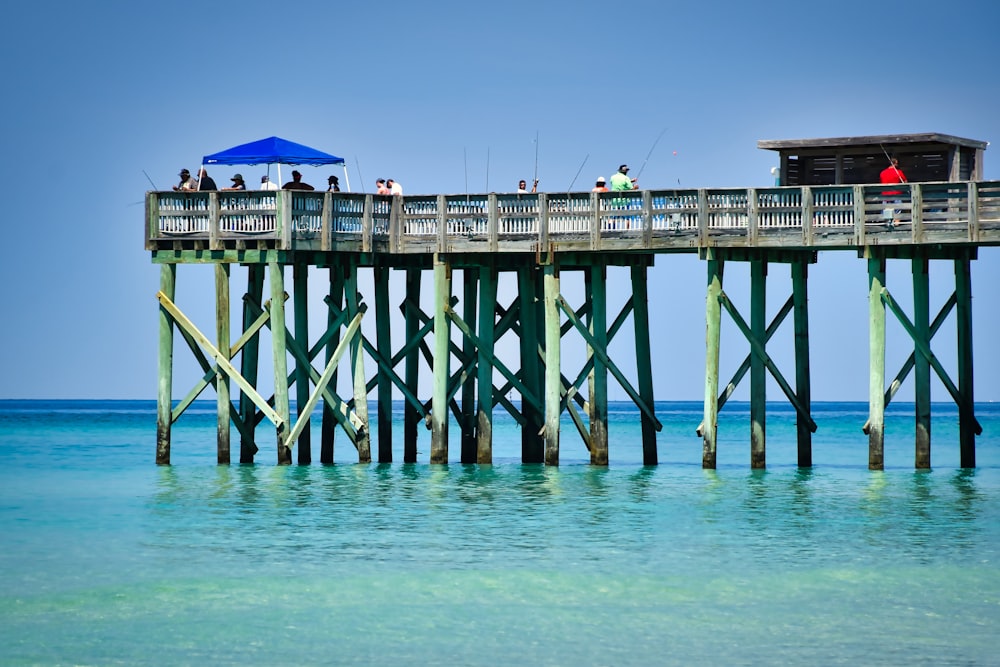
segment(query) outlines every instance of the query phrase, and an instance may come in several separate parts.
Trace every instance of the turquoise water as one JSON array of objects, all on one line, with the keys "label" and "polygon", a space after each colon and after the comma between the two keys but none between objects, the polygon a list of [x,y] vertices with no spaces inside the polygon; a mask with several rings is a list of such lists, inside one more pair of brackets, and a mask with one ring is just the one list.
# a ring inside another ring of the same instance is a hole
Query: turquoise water
[{"label": "turquoise water", "polygon": [[701,470],[700,403],[658,403],[660,466],[642,467],[636,409],[618,404],[611,412],[610,468],[592,468],[571,427],[564,430],[560,468],[519,464],[520,437],[514,422],[497,417],[494,466],[429,466],[424,432],[419,464],[357,465],[344,438],[338,439],[337,466],[273,466],[274,451],[261,451],[258,466],[215,466],[214,404],[201,405],[174,428],[173,467],[155,467],[155,406],[152,402],[0,402],[0,664],[481,665],[995,665],[1000,619],[1000,405],[977,406],[984,433],[977,445],[978,469],[959,470],[955,408],[935,405],[931,471],[913,471],[913,406],[892,405],[887,419],[886,472],[867,471],[866,404],[815,404],[814,469],[796,469],[793,414],[776,404],[768,417],[768,470],[749,471],[747,405],[729,404],[721,415],[718,471]]}]

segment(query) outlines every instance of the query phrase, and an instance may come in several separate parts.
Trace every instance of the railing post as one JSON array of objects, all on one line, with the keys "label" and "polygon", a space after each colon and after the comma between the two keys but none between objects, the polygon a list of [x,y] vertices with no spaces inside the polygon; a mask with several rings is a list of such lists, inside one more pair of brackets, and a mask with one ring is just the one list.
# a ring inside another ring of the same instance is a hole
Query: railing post
[{"label": "railing post", "polygon": [[437,195],[436,199],[437,205],[437,252],[442,253],[447,252],[447,239],[448,235],[447,224],[447,203],[445,195]]},{"label": "railing post", "polygon": [[362,252],[371,252],[372,248],[373,224],[373,194],[365,194],[362,215]]},{"label": "railing post", "polygon": [[147,218],[145,245],[145,250],[153,250],[154,246],[152,240],[159,237],[159,195],[153,191],[146,194],[146,220]]},{"label": "railing post", "polygon": [[644,248],[648,248],[651,246],[652,226],[652,192],[649,190],[643,190],[643,214],[642,237],[642,243]]},{"label": "railing post", "polygon": [[759,233],[759,226],[757,192],[754,188],[747,189],[748,211],[748,219],[747,244],[752,247],[757,245]]},{"label": "railing post", "polygon": [[708,210],[707,191],[704,189],[698,189],[698,215],[699,247],[706,247],[709,245],[708,230]]},{"label": "railing post", "polygon": [[405,218],[403,206],[402,197],[392,197],[390,205],[390,218],[389,222],[390,242],[390,251],[396,253],[400,252],[401,246],[401,237],[405,228]]},{"label": "railing post", "polygon": [[220,216],[220,204],[217,192],[209,192],[209,250],[216,250],[221,249],[220,232],[219,228]]},{"label": "railing post", "polygon": [[978,183],[970,181],[968,184],[968,213],[969,217],[968,240],[972,242],[978,242],[980,237],[979,230],[979,220]]},{"label": "railing post", "polygon": [[802,203],[802,216],[801,223],[803,244],[807,246],[812,245],[813,239],[814,198],[812,188],[808,186],[801,187]]},{"label": "railing post", "polygon": [[291,191],[275,191],[277,209],[276,214],[276,223],[278,224],[277,237],[279,240],[279,249],[287,250],[291,249],[292,219]]},{"label": "railing post", "polygon": [[862,185],[853,185],[854,220],[855,228],[855,246],[863,246],[865,243],[865,212],[864,189]]},{"label": "railing post", "polygon": [[496,193],[488,193],[488,216],[487,221],[488,225],[487,229],[488,243],[490,252],[497,252],[499,246],[498,233],[498,203]]},{"label": "railing post", "polygon": [[548,213],[548,197],[546,193],[541,193],[537,195],[538,199],[538,217],[539,239],[539,253],[544,255],[549,253],[549,236]]},{"label": "railing post", "polygon": [[323,206],[321,214],[321,251],[328,251],[331,249],[332,237],[332,208],[333,194],[330,192],[325,192],[323,200]]},{"label": "railing post", "polygon": [[910,185],[911,193],[911,237],[914,244],[918,244],[922,243],[924,239],[923,216],[923,206],[922,189],[920,184],[915,183]]}]

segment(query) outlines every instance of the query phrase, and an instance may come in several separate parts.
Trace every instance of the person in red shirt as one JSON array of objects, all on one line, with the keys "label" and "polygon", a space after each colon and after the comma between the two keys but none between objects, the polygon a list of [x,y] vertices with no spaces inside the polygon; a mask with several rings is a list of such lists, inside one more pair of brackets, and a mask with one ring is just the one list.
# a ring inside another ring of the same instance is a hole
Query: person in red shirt
[{"label": "person in red shirt", "polygon": [[[899,169],[897,158],[891,158],[889,167],[881,171],[880,176],[880,183],[885,184],[890,184],[907,183],[906,175]],[[897,196],[902,194],[902,190],[885,190],[882,194],[886,196]]]}]

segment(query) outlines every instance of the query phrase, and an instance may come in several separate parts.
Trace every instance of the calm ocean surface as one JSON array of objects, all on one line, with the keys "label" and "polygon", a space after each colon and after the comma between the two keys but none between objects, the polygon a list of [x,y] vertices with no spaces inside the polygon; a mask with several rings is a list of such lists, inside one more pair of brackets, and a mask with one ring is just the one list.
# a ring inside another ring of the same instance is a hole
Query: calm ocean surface
[{"label": "calm ocean surface", "polygon": [[[563,430],[560,468],[519,464],[520,436],[514,421],[496,416],[494,466],[428,465],[429,435],[421,433],[420,464],[360,465],[343,434],[337,438],[337,466],[277,466],[269,427],[256,466],[215,466],[214,402],[199,405],[175,424],[171,467],[155,467],[155,403],[143,401],[0,401],[0,665],[287,665],[320,664],[411,665],[1000,665],[1000,404],[976,406],[984,431],[977,444],[978,469],[959,470],[955,406],[935,405],[931,472],[913,470],[913,405],[893,404],[887,416],[886,472],[867,471],[866,403],[815,403],[814,469],[795,468],[794,414],[777,403],[768,415],[768,470],[749,470],[749,407],[730,402],[720,415],[719,470],[701,470],[700,403],[660,403],[659,467],[642,467],[637,410],[628,404],[611,406],[609,468],[592,468],[572,426]],[[402,428],[396,430],[396,457],[402,459]],[[318,458],[318,419],[314,419],[314,458]]]}]

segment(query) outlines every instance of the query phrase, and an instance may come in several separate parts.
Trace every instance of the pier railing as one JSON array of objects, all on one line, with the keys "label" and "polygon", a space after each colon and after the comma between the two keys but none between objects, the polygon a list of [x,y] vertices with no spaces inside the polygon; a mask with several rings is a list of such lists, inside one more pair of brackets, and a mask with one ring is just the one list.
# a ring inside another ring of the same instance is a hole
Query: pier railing
[{"label": "pier railing", "polygon": [[643,190],[626,192],[385,196],[369,194],[288,191],[148,192],[146,199],[146,248],[152,250],[272,248],[280,250],[369,251],[397,253],[468,252],[547,252],[551,250],[679,250],[703,247],[747,247],[842,248],[876,244],[978,243],[1000,245],[1000,181],[727,189]]}]

